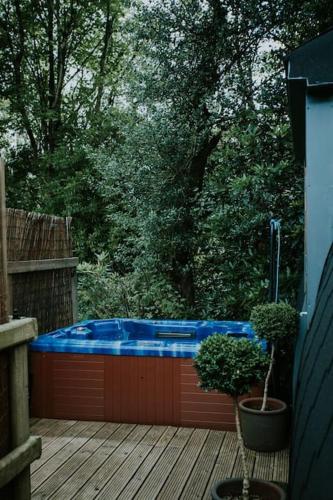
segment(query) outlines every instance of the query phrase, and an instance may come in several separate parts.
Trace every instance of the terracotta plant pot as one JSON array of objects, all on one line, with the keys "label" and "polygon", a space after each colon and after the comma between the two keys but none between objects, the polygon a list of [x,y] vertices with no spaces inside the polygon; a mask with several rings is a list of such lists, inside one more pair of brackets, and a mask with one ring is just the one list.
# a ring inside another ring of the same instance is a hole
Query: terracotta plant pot
[{"label": "terracotta plant pot", "polygon": [[[258,479],[250,479],[250,495],[258,495],[263,500],[286,500],[286,494],[284,490],[276,484],[266,481]],[[238,478],[234,478],[232,479],[228,479],[221,481],[215,483],[212,488],[211,493],[212,500],[220,500],[227,496],[239,496],[242,492],[242,479]]]},{"label": "terracotta plant pot", "polygon": [[261,412],[260,409],[262,402],[262,398],[249,398],[241,401],[239,405],[242,432],[245,446],[250,449],[257,451],[271,452],[280,450],[284,448],[288,445],[289,429],[289,418],[287,405],[283,401],[272,398],[267,398],[267,406],[268,410]]}]

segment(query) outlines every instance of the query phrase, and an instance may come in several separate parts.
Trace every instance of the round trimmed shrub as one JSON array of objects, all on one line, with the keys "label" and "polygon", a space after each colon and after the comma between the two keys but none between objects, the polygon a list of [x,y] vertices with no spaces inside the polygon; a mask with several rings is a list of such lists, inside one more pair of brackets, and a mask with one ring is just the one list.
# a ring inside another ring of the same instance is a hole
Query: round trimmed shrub
[{"label": "round trimmed shrub", "polygon": [[237,339],[221,334],[215,334],[206,338],[201,344],[199,352],[194,360],[194,366],[197,370],[200,381],[200,387],[205,390],[216,390],[234,397],[240,396],[249,392],[252,386],[263,380],[269,364],[269,357],[263,351],[259,344],[247,339]]},{"label": "round trimmed shrub", "polygon": [[297,335],[298,325],[298,312],[288,304],[282,302],[280,303],[274,303],[259,305],[253,308],[251,315],[250,320],[257,335],[260,339],[264,339],[268,342],[275,343],[286,338],[292,338]]}]

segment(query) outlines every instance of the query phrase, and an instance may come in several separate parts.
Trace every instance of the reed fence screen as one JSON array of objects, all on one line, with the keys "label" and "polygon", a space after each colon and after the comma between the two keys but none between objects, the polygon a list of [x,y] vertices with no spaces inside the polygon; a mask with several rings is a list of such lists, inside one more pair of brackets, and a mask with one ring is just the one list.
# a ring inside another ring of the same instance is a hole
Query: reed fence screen
[{"label": "reed fence screen", "polygon": [[[75,284],[76,267],[66,267],[65,261],[73,257],[71,230],[71,219],[13,209],[7,209],[7,238],[10,302],[10,308],[14,317],[37,317],[39,333],[45,333],[72,323],[75,318],[75,294],[73,294],[73,288]],[[19,267],[19,263],[26,264],[26,268]],[[19,272],[22,268],[25,272]]]}]

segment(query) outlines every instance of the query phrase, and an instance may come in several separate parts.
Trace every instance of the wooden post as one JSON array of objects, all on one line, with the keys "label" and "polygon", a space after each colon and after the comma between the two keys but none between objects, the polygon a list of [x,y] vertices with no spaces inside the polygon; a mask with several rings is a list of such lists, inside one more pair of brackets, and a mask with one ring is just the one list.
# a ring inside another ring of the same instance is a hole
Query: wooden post
[{"label": "wooden post", "polygon": [[[22,344],[15,347],[12,351],[10,357],[10,364],[9,368],[10,372],[11,387],[10,391],[11,425],[12,447],[15,448],[21,445],[28,440],[30,434],[29,427],[28,389],[28,351],[27,344]],[[13,500],[26,500],[30,499],[30,466],[28,466],[13,480]]]},{"label": "wooden post", "polygon": [[78,320],[78,305],[77,284],[77,269],[73,267],[72,272],[72,276],[71,280],[72,286],[71,290],[72,300],[73,322],[75,324]]},{"label": "wooden post", "polygon": [[2,159],[0,159],[0,272],[2,271],[3,276],[1,286],[2,286],[3,300],[3,308],[4,314],[3,314],[5,322],[9,321],[8,320],[8,292],[7,257],[6,215],[5,181],[5,167],[4,163]]}]

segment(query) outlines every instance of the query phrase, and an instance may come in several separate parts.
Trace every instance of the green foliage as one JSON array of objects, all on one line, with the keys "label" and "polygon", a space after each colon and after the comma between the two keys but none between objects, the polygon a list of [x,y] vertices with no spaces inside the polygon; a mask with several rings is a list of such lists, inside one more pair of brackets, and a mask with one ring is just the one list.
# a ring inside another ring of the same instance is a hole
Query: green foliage
[{"label": "green foliage", "polygon": [[281,302],[282,303],[274,303],[259,305],[253,308],[250,320],[256,333],[260,339],[263,339],[271,343],[276,343],[288,339],[292,339],[297,335],[299,319],[298,312],[292,307],[289,304]]},{"label": "green foliage", "polygon": [[78,295],[79,315],[80,319],[104,319],[112,317],[141,317],[150,318],[155,317],[180,318],[184,317],[183,301],[179,296],[175,296],[173,288],[167,282],[157,279],[155,275],[146,274],[135,272],[122,275],[111,270],[108,265],[108,259],[106,254],[102,254],[97,257],[97,264],[87,263],[80,264],[78,268]]},{"label": "green foliage", "polygon": [[[281,264],[281,297],[294,304],[302,254],[303,198],[302,170],[294,164],[280,47],[257,52],[259,47],[272,27],[280,30],[281,17],[271,18],[271,10],[256,2],[241,2],[238,7],[227,1],[220,10],[217,2],[154,2],[139,4],[133,18],[133,33],[138,46],[138,52],[130,76],[130,83],[126,97],[130,117],[122,144],[114,152],[112,166],[108,172],[110,186],[114,186],[115,178],[123,177],[122,192],[130,196],[130,202],[121,195],[120,212],[110,203],[110,217],[117,225],[118,240],[113,256],[113,264],[129,271],[148,272],[169,283],[184,302],[184,317],[247,319],[253,306],[268,296],[269,252],[269,221],[272,216],[282,219],[283,255],[289,255]],[[265,74],[266,85],[261,85],[253,74]]]},{"label": "green foliage", "polygon": [[[280,274],[280,297],[294,305],[303,254],[303,169],[294,163],[287,105],[283,56],[302,42],[333,23],[333,10],[329,0],[276,0],[273,9],[269,3],[255,0],[225,1],[129,0],[21,1],[0,0],[0,28],[2,78],[0,84],[0,144],[8,165],[7,182],[8,206],[73,217],[74,239],[77,254],[83,262],[81,276],[81,314],[91,316],[127,315],[156,317],[248,319],[253,305],[264,302],[268,294],[269,218],[282,218],[282,258]],[[108,253],[102,264],[95,264],[95,254]]]},{"label": "green foliage", "polygon": [[124,0],[77,0],[69,2],[65,0],[32,2],[28,0],[16,1],[0,0],[0,33],[2,49],[0,56],[3,77],[0,84],[0,117],[1,145],[4,149],[8,167],[7,181],[9,206],[64,216],[73,216],[74,238],[77,244],[78,255],[82,258],[92,259],[95,253],[108,247],[106,205],[101,188],[104,178],[90,159],[96,148],[111,150],[119,142],[118,112],[113,105],[127,53],[127,40],[122,25],[128,2]]},{"label": "green foliage", "polygon": [[212,169],[207,176],[199,207],[197,212],[200,230],[200,245],[196,258],[199,307],[203,315],[210,317],[226,317],[236,319],[248,319],[253,305],[265,301],[268,295],[269,257],[269,221],[272,216],[282,218],[282,259],[280,271],[280,293],[281,297],[295,303],[302,258],[303,220],[303,181],[300,169],[294,164],[289,127],[285,124],[286,116],[282,113],[277,115],[269,109],[262,109],[260,113],[246,112],[247,126],[236,124],[230,128],[221,140],[220,146],[211,159]]},{"label": "green foliage", "polygon": [[215,390],[235,397],[248,393],[253,385],[258,383],[264,379],[267,368],[269,364],[269,358],[262,350],[260,345],[247,339],[237,339],[219,334],[214,334],[206,339],[201,343],[200,350],[194,361],[194,365],[198,373],[200,380],[200,386],[205,390]]}]

